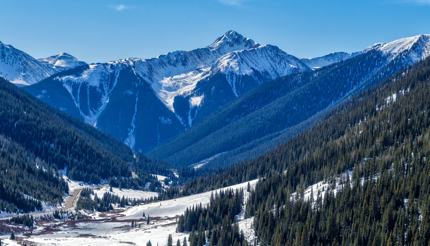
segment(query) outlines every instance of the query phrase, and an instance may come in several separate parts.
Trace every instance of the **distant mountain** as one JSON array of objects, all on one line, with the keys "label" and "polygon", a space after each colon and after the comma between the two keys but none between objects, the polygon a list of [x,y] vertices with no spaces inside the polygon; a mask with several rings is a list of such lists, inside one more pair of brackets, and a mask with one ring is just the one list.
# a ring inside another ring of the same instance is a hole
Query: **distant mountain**
[{"label": "distant mountain", "polygon": [[275,46],[267,45],[249,49],[231,52],[221,57],[213,64],[209,67],[203,68],[190,74],[172,77],[170,82],[175,83],[183,81],[193,81],[193,78],[201,78],[195,85],[194,89],[187,91],[184,90],[174,96],[172,108],[175,113],[184,125],[190,127],[199,122],[222,106],[228,104],[249,91],[259,86],[265,82],[271,80],[290,74],[308,71],[308,67],[295,57],[284,52]]},{"label": "distant mountain", "polygon": [[24,52],[17,49],[10,45],[7,45],[1,42],[0,43],[0,76],[10,81],[15,84],[20,85],[30,85],[50,76],[57,72],[53,67],[32,57]]},{"label": "distant mountain", "polygon": [[83,123],[65,116],[61,113],[57,112],[0,77],[0,207],[0,211],[30,211],[41,208],[41,202],[52,204],[59,204],[67,191],[67,187],[61,176],[63,174],[74,180],[83,181],[90,183],[108,182],[114,186],[157,189],[161,187],[160,184],[152,174],[171,175],[171,172],[164,169],[162,163],[150,160],[143,156],[134,153],[125,145]]},{"label": "distant mountain", "polygon": [[181,165],[191,165],[203,162],[208,166],[228,165],[238,161],[251,158],[290,138],[302,129],[312,124],[317,119],[362,90],[373,86],[393,75],[407,69],[416,63],[430,56],[430,35],[420,35],[374,46],[351,58],[311,72],[289,75],[265,84],[242,97],[229,106],[210,116],[202,122],[168,143],[159,147],[151,152],[151,156],[161,158]]},{"label": "distant mountain", "polygon": [[35,85],[25,88],[28,92],[49,104],[82,120],[119,139],[138,151],[146,152],[171,139],[202,120],[215,111],[228,105],[247,92],[261,85],[265,82],[289,74],[310,71],[309,67],[293,56],[287,54],[275,46],[258,44],[234,31],[230,31],[216,39],[210,46],[190,51],[176,51],[151,59],[138,59],[134,58],[105,63],[91,64],[66,71],[46,79]]},{"label": "distant mountain", "polygon": [[81,66],[86,65],[86,63],[77,59],[77,58],[67,53],[59,53],[61,54],[54,55],[46,58],[42,58],[38,59],[40,61],[50,66],[58,72],[74,68]]},{"label": "distant mountain", "polygon": [[0,42],[0,76],[17,85],[26,86],[34,84],[56,73],[80,66],[85,65],[85,62],[81,61],[69,54],[63,53],[45,58],[36,59],[24,52],[4,43]]},{"label": "distant mountain", "polygon": [[344,52],[334,52],[336,53],[331,53],[327,55],[319,57],[308,59],[301,59],[302,62],[313,69],[317,69],[330,65],[334,63],[340,62],[350,58],[357,54],[351,54]]}]

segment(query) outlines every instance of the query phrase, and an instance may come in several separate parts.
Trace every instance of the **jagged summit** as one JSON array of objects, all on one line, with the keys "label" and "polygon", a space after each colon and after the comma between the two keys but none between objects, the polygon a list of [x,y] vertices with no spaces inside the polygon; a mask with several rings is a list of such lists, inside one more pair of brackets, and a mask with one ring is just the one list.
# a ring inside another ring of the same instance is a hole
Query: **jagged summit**
[{"label": "jagged summit", "polygon": [[209,47],[209,48],[214,49],[224,49],[234,47],[242,47],[238,49],[246,49],[253,48],[259,46],[259,44],[255,43],[255,41],[251,39],[245,37],[236,31],[232,30],[228,31],[224,34],[216,39]]},{"label": "jagged summit", "polygon": [[46,64],[59,71],[61,71],[73,68],[87,64],[85,62],[81,61],[69,53],[63,52],[46,58],[42,58],[38,60]]}]

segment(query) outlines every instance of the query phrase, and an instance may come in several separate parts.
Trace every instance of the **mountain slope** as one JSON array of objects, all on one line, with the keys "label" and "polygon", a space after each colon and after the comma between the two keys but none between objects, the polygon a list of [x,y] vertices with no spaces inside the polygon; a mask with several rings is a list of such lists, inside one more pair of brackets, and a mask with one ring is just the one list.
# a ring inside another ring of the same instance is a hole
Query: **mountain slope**
[{"label": "mountain slope", "polygon": [[[372,242],[376,244],[427,244],[430,239],[429,209],[430,203],[429,174],[428,156],[430,152],[430,122],[429,117],[430,101],[428,95],[430,91],[430,59],[407,72],[392,79],[376,90],[366,92],[334,113],[315,128],[251,163],[255,169],[263,170],[267,167],[277,172],[258,183],[248,205],[248,215],[255,215],[254,225],[261,244],[290,244],[294,242],[311,245],[321,241],[327,244],[348,244]],[[303,198],[304,188],[324,180],[330,184],[328,190],[319,191],[315,196],[320,198],[309,200]],[[338,177],[343,173],[351,173],[335,184],[333,177]],[[290,199],[290,193],[295,191],[298,196],[296,201]]]},{"label": "mountain slope", "polygon": [[0,41],[0,76],[10,81],[15,84],[24,85],[30,85],[35,83],[55,73],[57,71],[49,65],[46,64],[37,60],[24,52],[14,48],[13,46],[4,44]]},{"label": "mountain slope", "polygon": [[247,92],[269,80],[285,75],[311,70],[296,58],[271,45],[260,45],[234,31],[229,31],[217,39],[207,47],[189,51],[177,51],[151,59],[129,59],[78,67],[55,75],[24,89],[48,104],[84,121],[111,135],[138,151],[146,152],[171,139],[204,119],[213,112],[228,105]]},{"label": "mountain slope", "polygon": [[356,54],[351,54],[344,52],[335,52],[324,56],[307,59],[302,59],[301,61],[305,63],[308,66],[314,69],[318,69],[332,64],[346,60],[350,58]]},{"label": "mountain slope", "polygon": [[192,91],[176,96],[173,103],[173,109],[176,114],[184,122],[190,127],[204,119],[213,112],[226,105],[267,81],[290,74],[308,71],[308,67],[295,57],[284,52],[275,46],[267,45],[263,45],[255,48],[228,53],[220,58],[208,69],[202,69],[202,73],[198,76],[204,79],[199,82]]},{"label": "mountain slope", "polygon": [[127,64],[121,63],[110,63],[106,64],[95,64],[76,68],[56,75],[24,89],[48,104],[52,105],[67,113],[92,125],[140,151],[144,151],[153,146],[163,139],[168,139],[182,131],[183,127],[173,113],[167,109],[154,93],[146,81],[135,73],[133,68]]},{"label": "mountain slope", "polygon": [[[0,199],[0,210],[10,210],[23,209],[27,211],[40,208],[40,201],[56,203],[62,200],[62,196],[67,189],[58,171],[63,170],[64,174],[73,179],[93,183],[108,181],[114,186],[145,187],[150,181],[154,189],[161,184],[150,173],[160,173],[169,174],[163,168],[162,164],[150,160],[145,157],[134,154],[128,147],[97,131],[92,127],[74,120],[70,119],[46,106],[17,88],[4,79],[0,79],[0,142],[1,146],[0,153],[1,176],[0,191],[2,195]],[[133,178],[131,172],[135,173]]]},{"label": "mountain slope", "polygon": [[328,245],[374,244],[425,245],[430,241],[430,200],[428,155],[430,154],[430,97],[430,57],[421,63],[379,84],[375,87],[362,92],[332,112],[315,126],[258,158],[233,167],[210,179],[204,177],[185,187],[182,191],[186,194],[207,189],[239,183],[259,177],[259,181],[249,197],[246,209],[245,217],[252,218],[258,245],[313,245],[322,243]]},{"label": "mountain slope", "polygon": [[42,58],[38,59],[40,61],[50,66],[54,69],[59,72],[70,69],[85,65],[86,65],[86,63],[77,59],[77,58],[67,53],[59,53],[61,54],[54,55],[46,58]]},{"label": "mountain slope", "polygon": [[[229,107],[222,110],[169,143],[158,148],[152,152],[151,156],[158,157],[178,164],[189,165],[216,156],[220,158],[225,158],[229,151],[235,150],[253,141],[257,141],[273,134],[277,134],[295,127],[319,113],[329,110],[365,88],[372,86],[398,72],[406,69],[420,60],[428,56],[430,49],[429,35],[422,35],[375,46],[348,60],[311,72],[287,76],[264,85],[241,98]],[[245,152],[254,150],[252,146],[251,150],[245,148]],[[394,46],[403,48],[393,49]],[[266,140],[263,144],[269,145]],[[237,152],[233,155],[243,154]],[[259,153],[266,148],[261,148]],[[261,143],[256,146],[261,147]],[[293,135],[290,131],[289,136]]]}]

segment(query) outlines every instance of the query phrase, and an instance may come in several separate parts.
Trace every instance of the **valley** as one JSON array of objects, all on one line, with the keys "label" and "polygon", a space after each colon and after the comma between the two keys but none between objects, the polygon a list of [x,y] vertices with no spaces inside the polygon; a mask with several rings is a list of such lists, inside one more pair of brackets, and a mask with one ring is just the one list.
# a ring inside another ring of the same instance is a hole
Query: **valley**
[{"label": "valley", "polygon": [[1,2],[0,55],[0,246],[108,246],[112,245],[161,246],[407,245],[430,245],[430,46],[428,4],[423,1],[399,1],[395,4],[385,1],[322,1],[306,2],[246,0],[174,1],[37,1],[14,0]]},{"label": "valley", "polygon": [[[176,229],[178,216],[183,214],[187,208],[199,205],[204,205],[208,204],[212,194],[225,190],[234,190],[247,189],[249,183],[251,189],[256,186],[257,180],[251,181],[220,189],[170,200],[158,201],[142,205],[125,208],[119,208],[109,212],[98,213],[85,213],[82,219],[75,219],[69,220],[57,219],[45,221],[42,219],[36,222],[35,228],[31,229],[32,232],[24,231],[23,234],[16,234],[17,242],[41,245],[54,245],[60,243],[63,245],[89,244],[118,245],[145,245],[149,240],[154,244],[164,245],[170,233],[175,240],[179,239],[188,238],[188,233],[177,233]],[[66,199],[63,207],[59,209],[63,211],[68,210],[72,212],[69,204],[74,202],[77,195],[85,185],[80,185],[75,182],[69,182],[69,189],[74,189],[71,196]],[[137,191],[130,190],[128,191],[123,191],[124,196],[128,195],[137,198],[144,199],[157,194],[155,193],[144,193]],[[252,229],[249,224],[250,220],[246,220],[242,217],[238,217],[237,223],[244,228]],[[104,192],[104,187],[92,187],[97,193]],[[6,239],[9,237],[1,237],[4,241],[5,245],[13,245]],[[49,213],[43,214],[34,214],[34,216],[41,217]],[[250,238],[253,234],[252,232],[247,232]]]}]

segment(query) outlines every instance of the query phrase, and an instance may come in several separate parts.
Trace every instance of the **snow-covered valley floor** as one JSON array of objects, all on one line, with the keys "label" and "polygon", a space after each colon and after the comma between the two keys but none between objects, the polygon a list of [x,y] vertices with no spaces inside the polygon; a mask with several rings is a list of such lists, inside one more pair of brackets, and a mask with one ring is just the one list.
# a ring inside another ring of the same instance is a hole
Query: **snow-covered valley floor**
[{"label": "snow-covered valley floor", "polygon": [[[127,208],[109,213],[101,213],[87,214],[94,219],[75,221],[68,221],[53,223],[39,224],[37,229],[30,235],[17,235],[19,243],[30,245],[101,245],[105,246],[114,245],[145,245],[149,241],[154,245],[166,245],[168,236],[170,233],[175,241],[179,239],[182,241],[184,237],[188,237],[188,235],[183,233],[176,233],[176,225],[177,217],[184,213],[187,208],[201,204],[208,205],[212,193],[230,189],[243,189],[247,197],[246,190],[249,182],[251,189],[255,187],[257,180],[247,182],[216,190],[174,199],[156,202]],[[237,222],[249,240],[253,238],[252,219],[244,219],[242,215],[238,215]],[[130,194],[134,194],[136,197],[154,195],[149,193],[142,194],[131,191],[121,191]],[[148,223],[146,218],[143,214],[150,217],[150,222]],[[105,192],[104,188],[99,188],[99,192]],[[84,188],[77,185],[74,189]],[[13,241],[3,240],[7,243],[11,243]],[[4,235],[3,239],[8,238]]]}]

